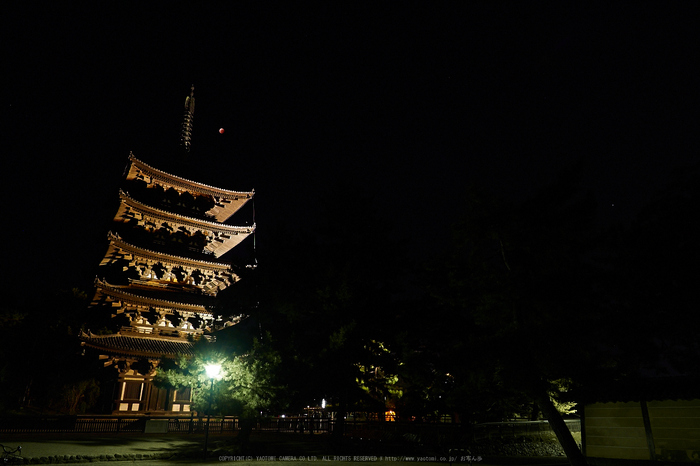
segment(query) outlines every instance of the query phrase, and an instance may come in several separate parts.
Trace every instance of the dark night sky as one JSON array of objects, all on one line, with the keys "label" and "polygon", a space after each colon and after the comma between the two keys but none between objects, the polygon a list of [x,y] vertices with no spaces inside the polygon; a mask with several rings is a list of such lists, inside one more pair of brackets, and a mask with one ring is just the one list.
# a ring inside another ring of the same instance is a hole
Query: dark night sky
[{"label": "dark night sky", "polygon": [[[432,251],[445,242],[447,226],[458,216],[460,195],[468,183],[477,183],[514,200],[525,198],[579,158],[584,161],[584,184],[596,194],[604,221],[628,220],[651,194],[668,182],[672,169],[697,162],[698,92],[697,74],[699,8],[687,2],[599,4],[576,7],[564,2],[415,2],[209,2],[204,6],[180,7],[165,3],[94,2],[74,5],[23,3],[3,15],[4,75],[10,79],[4,90],[3,171],[5,285],[15,292],[39,281],[65,288],[91,281],[106,246],[106,232],[115,209],[119,182],[129,151],[156,168],[166,164],[178,139],[184,99],[195,83],[196,106],[192,156],[203,162],[205,182],[230,189],[255,190],[260,249],[264,247],[265,230],[288,228],[302,235],[318,225],[319,204],[340,180],[349,179],[353,188],[370,196],[399,239],[409,229],[415,235],[411,247]],[[363,234],[372,235],[372,225],[360,225]]]}]

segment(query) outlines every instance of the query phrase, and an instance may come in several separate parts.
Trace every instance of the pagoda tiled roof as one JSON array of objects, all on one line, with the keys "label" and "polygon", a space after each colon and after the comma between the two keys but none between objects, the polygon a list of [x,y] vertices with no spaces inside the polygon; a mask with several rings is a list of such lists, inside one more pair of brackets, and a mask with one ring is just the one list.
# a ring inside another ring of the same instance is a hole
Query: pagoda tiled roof
[{"label": "pagoda tiled roof", "polygon": [[153,337],[138,334],[126,335],[119,333],[107,335],[96,335],[82,332],[80,338],[85,346],[104,351],[110,354],[133,356],[139,356],[155,358],[175,358],[179,356],[192,356],[193,343],[180,338],[170,338],[161,336]]},{"label": "pagoda tiled roof", "polygon": [[156,180],[162,185],[181,189],[190,192],[198,193],[211,196],[217,200],[217,205],[211,209],[208,213],[214,217],[218,222],[224,222],[229,218],[247,202],[254,197],[254,191],[236,191],[228,190],[208,185],[170,174],[150,166],[137,158],[131,153],[129,156],[129,165],[126,171],[126,177],[128,180],[137,178],[141,175],[145,175],[152,180]]},{"label": "pagoda tiled roof", "polygon": [[[111,231],[107,234],[110,242],[130,253],[134,253],[151,260],[170,263],[176,265],[192,266],[200,268],[204,268],[218,270],[230,270],[231,266],[230,262],[220,261],[209,261],[185,257],[152,250],[133,245],[125,241],[117,234]],[[108,260],[106,256],[100,265],[104,265]]]},{"label": "pagoda tiled roof", "polygon": [[208,294],[215,295],[220,289],[224,289],[230,284],[237,281],[240,277],[232,271],[231,263],[220,261],[216,262],[190,258],[156,251],[135,246],[125,241],[117,233],[109,232],[108,237],[110,244],[108,250],[99,266],[105,266],[116,260],[130,256],[153,262],[193,268],[201,270],[208,270],[214,274],[216,278],[208,279],[196,287]]},{"label": "pagoda tiled roof", "polygon": [[120,206],[115,217],[116,222],[130,218],[130,211],[138,212],[143,216],[203,231],[211,231],[216,237],[204,248],[218,257],[223,255],[241,242],[255,230],[255,223],[251,226],[236,226],[199,219],[165,211],[142,203],[134,199],[125,192],[120,190]]},{"label": "pagoda tiled roof", "polygon": [[[182,293],[176,294],[166,290],[150,289],[135,289],[134,287],[125,285],[112,285],[103,280],[96,279],[96,285],[97,291],[95,301],[102,294],[114,300],[140,307],[152,307],[158,309],[173,310],[209,314],[213,313],[205,305],[211,301],[208,297]],[[179,301],[163,298],[163,296],[171,296],[181,298]]]}]

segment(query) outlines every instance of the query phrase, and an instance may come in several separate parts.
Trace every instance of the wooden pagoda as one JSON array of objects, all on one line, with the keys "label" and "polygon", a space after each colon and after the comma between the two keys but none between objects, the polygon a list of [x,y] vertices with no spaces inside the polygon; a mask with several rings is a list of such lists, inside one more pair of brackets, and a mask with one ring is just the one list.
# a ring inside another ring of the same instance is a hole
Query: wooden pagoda
[{"label": "wooden pagoda", "polygon": [[[236,324],[245,316],[217,316],[215,310],[217,293],[239,280],[236,268],[222,257],[254,232],[255,225],[238,226],[227,223],[231,216],[253,198],[254,192],[231,191],[196,182],[154,168],[130,154],[119,194],[119,203],[108,238],[107,252],[99,265],[94,297],[90,306],[108,317],[112,333],[93,334],[89,331],[81,335],[82,345],[98,353],[105,366],[117,367],[118,377],[114,397],[113,413],[167,414],[190,413],[190,392],[159,389],[151,383],[163,359],[191,355],[194,342],[201,338],[211,339],[216,330]],[[184,151],[190,151],[194,97],[192,92],[186,100],[182,142]]]}]

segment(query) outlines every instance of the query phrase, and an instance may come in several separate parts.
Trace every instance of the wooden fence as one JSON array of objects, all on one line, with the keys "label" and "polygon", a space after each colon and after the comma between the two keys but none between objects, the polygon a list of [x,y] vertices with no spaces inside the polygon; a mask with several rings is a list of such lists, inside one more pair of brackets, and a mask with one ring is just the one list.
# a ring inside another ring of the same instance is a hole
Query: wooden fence
[{"label": "wooden fence", "polygon": [[[343,434],[349,437],[370,440],[400,440],[412,442],[437,444],[450,443],[454,444],[488,438],[502,438],[517,437],[551,430],[547,421],[486,423],[475,425],[464,425],[460,424],[346,420],[343,424]],[[207,417],[86,416],[80,416],[42,416],[0,417],[0,432],[5,433],[142,433],[146,432],[175,433],[202,433],[206,430]],[[259,419],[253,428],[258,431],[298,433],[330,433],[337,427],[337,420],[328,418],[284,417]],[[240,429],[239,419],[235,417],[212,417],[209,422],[209,433],[235,432]],[[566,421],[571,432],[580,432],[580,420]]]}]

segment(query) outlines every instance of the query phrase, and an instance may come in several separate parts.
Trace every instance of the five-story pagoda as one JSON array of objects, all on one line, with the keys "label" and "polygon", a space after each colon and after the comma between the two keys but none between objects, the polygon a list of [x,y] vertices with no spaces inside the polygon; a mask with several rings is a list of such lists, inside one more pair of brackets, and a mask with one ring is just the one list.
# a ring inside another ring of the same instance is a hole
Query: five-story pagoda
[{"label": "five-story pagoda", "polygon": [[[254,196],[253,192],[232,191],[203,184],[156,169],[130,154],[119,194],[119,204],[108,239],[107,252],[100,263],[95,292],[91,307],[109,317],[113,333],[96,335],[90,332],[81,334],[83,345],[98,353],[105,366],[116,366],[119,374],[115,390],[113,411],[117,413],[190,413],[190,390],[179,391],[158,389],[151,382],[162,359],[192,354],[193,343],[200,338],[210,338],[215,330],[237,323],[243,316],[231,316],[224,319],[214,313],[217,293],[239,280],[233,265],[221,258],[254,232],[255,224],[240,227],[226,222]],[[193,88],[186,100],[181,142],[185,151],[190,151],[194,103]]]}]

